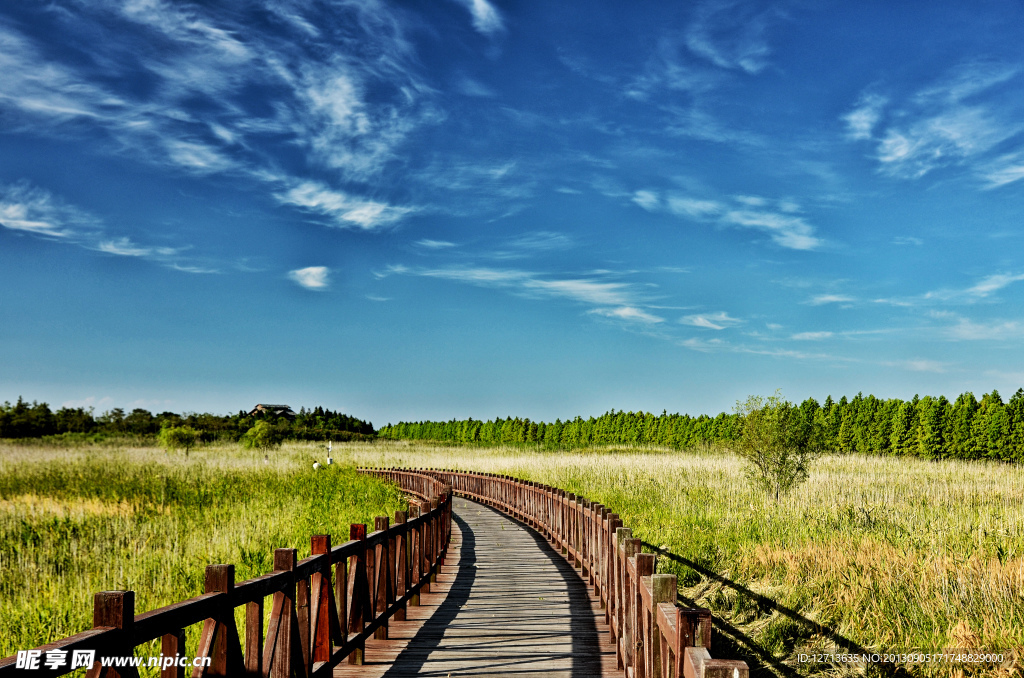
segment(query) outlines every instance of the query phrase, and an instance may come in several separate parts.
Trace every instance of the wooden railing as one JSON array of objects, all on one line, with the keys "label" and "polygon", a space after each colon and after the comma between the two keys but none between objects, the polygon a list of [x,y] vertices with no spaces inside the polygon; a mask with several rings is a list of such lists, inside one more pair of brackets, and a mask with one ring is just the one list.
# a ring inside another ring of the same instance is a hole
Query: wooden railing
[{"label": "wooden railing", "polygon": [[[0,660],[0,676],[57,676],[72,672],[74,651],[94,651],[95,661],[88,666],[87,678],[139,676],[137,667],[104,667],[101,657],[132,657],[137,646],[160,638],[162,658],[185,656],[185,627],[203,623],[196,656],[209,665],[191,669],[192,676],[248,676],[254,678],[317,678],[330,675],[332,668],[343,660],[362,665],[367,638],[387,638],[389,619],[404,620],[407,605],[418,605],[420,592],[427,592],[442,563],[450,539],[451,491],[435,474],[406,473],[391,474],[406,491],[423,501],[410,501],[410,512],[396,511],[394,526],[387,517],[376,517],[375,531],[367,535],[366,525],[351,524],[349,541],[333,548],[328,534],[311,537],[311,556],[297,561],[297,549],[276,549],[273,573],[235,584],[233,565],[209,565],[205,571],[205,594],[136,616],[133,590],[96,593],[92,629],[32,650],[37,670],[23,672],[17,668],[17,655]],[[160,678],[185,678],[184,666],[161,666]],[[245,605],[244,641],[236,628],[235,609]],[[264,606],[266,597],[273,597],[269,623],[264,630]],[[62,666],[46,667],[48,657],[63,659]]]},{"label": "wooden railing", "polygon": [[[416,471],[416,475],[430,475],[450,487],[454,494],[471,498],[496,508],[538,531],[557,547],[593,587],[602,604],[611,637],[616,647],[618,667],[633,678],[746,678],[749,673],[746,662],[711,658],[712,618],[709,610],[684,608],[677,605],[677,582],[674,574],[656,574],[656,554],[641,553],[641,543],[613,512],[604,506],[560,489],[501,475],[432,469]],[[377,473],[397,480],[411,471],[378,470]]]}]

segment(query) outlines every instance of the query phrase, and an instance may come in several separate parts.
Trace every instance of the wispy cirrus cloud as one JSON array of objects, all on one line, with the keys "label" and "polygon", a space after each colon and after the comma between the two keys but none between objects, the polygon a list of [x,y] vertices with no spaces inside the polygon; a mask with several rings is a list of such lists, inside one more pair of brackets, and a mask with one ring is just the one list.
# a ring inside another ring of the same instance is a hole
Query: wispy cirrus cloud
[{"label": "wispy cirrus cloud", "polygon": [[825,242],[815,234],[815,228],[799,213],[800,207],[792,199],[773,200],[759,196],[736,196],[726,199],[699,198],[677,193],[667,193],[664,197],[655,190],[646,189],[637,191],[633,194],[632,201],[649,211],[666,210],[675,215],[695,220],[716,223],[725,227],[752,229],[766,234],[778,245],[787,249],[804,250],[813,250],[822,246]]},{"label": "wispy cirrus cloud", "polygon": [[999,319],[984,321],[977,321],[963,317],[957,317],[954,324],[946,327],[943,332],[947,338],[958,341],[995,341],[1018,340],[1024,337],[1024,321]]},{"label": "wispy cirrus cloud", "polygon": [[[1003,63],[971,61],[952,69],[934,84],[899,100],[894,100],[877,92],[866,92],[855,107],[843,116],[849,140],[873,142],[880,172],[896,178],[916,179],[943,167],[966,166],[991,189],[1024,178],[1019,152],[1005,153],[1007,143],[1019,146],[1024,126],[1019,119],[1024,104],[1017,95],[1021,71],[1019,67]],[[992,157],[1001,148],[1004,152]]]},{"label": "wispy cirrus cloud", "polygon": [[731,317],[727,312],[721,311],[716,313],[706,314],[694,314],[685,316],[678,321],[683,324],[707,329],[718,330],[723,330],[744,323],[741,319]]},{"label": "wispy cirrus cloud", "polygon": [[455,0],[469,10],[474,28],[481,33],[487,35],[491,35],[504,30],[504,23],[501,15],[495,7],[486,0]]},{"label": "wispy cirrus cloud", "polygon": [[1013,274],[1001,273],[988,276],[966,290],[965,293],[969,295],[981,298],[986,297],[1010,285],[1010,284],[1024,280],[1024,274]]},{"label": "wispy cirrus cloud", "polygon": [[836,294],[820,294],[811,298],[807,303],[813,306],[817,306],[829,304],[847,304],[855,302],[856,298],[848,295]]},{"label": "wispy cirrus cloud", "polygon": [[782,17],[774,8],[760,9],[746,3],[716,0],[697,5],[693,19],[686,31],[686,44],[692,53],[709,61],[720,68],[741,70],[749,74],[757,74],[766,68],[771,50],[766,37],[769,28]]},{"label": "wispy cirrus cloud", "polygon": [[24,180],[13,184],[0,185],[0,227],[28,235],[52,239],[115,256],[144,258],[184,272],[205,273],[216,272],[215,269],[186,261],[181,254],[188,248],[139,244],[129,237],[112,235],[103,220],[84,210],[63,200],[49,191]]},{"label": "wispy cirrus cloud", "polygon": [[830,331],[810,331],[806,332],[802,332],[794,334],[789,338],[799,341],[816,341],[831,338],[834,333]]},{"label": "wispy cirrus cloud", "polygon": [[447,280],[482,287],[503,289],[521,296],[542,299],[559,299],[596,307],[589,311],[595,314],[624,321],[633,321],[647,324],[661,322],[661,318],[643,309],[643,296],[636,285],[618,280],[609,280],[607,275],[575,276],[555,275],[517,269],[502,269],[486,267],[415,268],[399,264],[390,266],[375,276],[382,278],[391,275],[407,275]]},{"label": "wispy cirrus cloud", "polygon": [[881,119],[883,110],[888,102],[888,98],[872,93],[865,93],[853,110],[841,117],[847,126],[847,137],[854,140],[864,140],[871,139],[875,128]]},{"label": "wispy cirrus cloud", "polygon": [[355,227],[366,231],[396,223],[414,208],[395,206],[381,202],[355,197],[343,191],[332,189],[323,183],[312,181],[302,181],[273,194],[281,203],[295,206],[310,212],[327,217],[333,225],[348,228]]},{"label": "wispy cirrus cloud", "polygon": [[289,271],[288,278],[295,282],[303,288],[315,291],[322,291],[328,288],[330,283],[330,268],[323,266],[311,266],[303,268]]},{"label": "wispy cirrus cloud", "polygon": [[414,243],[416,246],[430,250],[442,250],[457,247],[456,243],[431,239],[422,239]]},{"label": "wispy cirrus cloud", "polygon": [[[347,3],[318,7],[279,1],[248,12],[227,12],[213,4],[185,5],[160,0],[83,2],[72,0],[52,14],[67,42],[78,45],[73,59],[9,24],[0,23],[0,69],[7,74],[0,95],[0,111],[9,127],[44,135],[78,136],[106,152],[189,174],[226,174],[258,182],[292,174],[273,159],[303,153],[303,163],[328,190],[347,195],[352,206],[339,212],[340,220],[364,228],[401,219],[407,211],[366,196],[354,182],[370,181],[399,157],[399,148],[414,128],[440,120],[441,116],[394,12],[379,2]],[[281,191],[283,203],[309,209],[297,196]],[[297,186],[310,179],[291,175],[286,183]]]},{"label": "wispy cirrus cloud", "polygon": [[87,238],[99,230],[100,222],[97,218],[59,199],[47,191],[23,181],[6,186],[0,185],[0,226],[15,231],[19,231],[39,236],[61,239]]},{"label": "wispy cirrus cloud", "polygon": [[592,309],[589,313],[622,320],[631,321],[636,321],[649,324],[654,324],[664,322],[664,319],[640,309],[630,306],[622,306],[614,308],[606,308]]}]

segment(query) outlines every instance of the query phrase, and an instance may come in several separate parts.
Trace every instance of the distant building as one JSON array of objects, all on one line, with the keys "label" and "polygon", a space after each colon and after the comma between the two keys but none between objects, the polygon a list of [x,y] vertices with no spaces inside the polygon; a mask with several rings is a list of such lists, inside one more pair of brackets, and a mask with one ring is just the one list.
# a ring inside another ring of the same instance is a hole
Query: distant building
[{"label": "distant building", "polygon": [[253,410],[248,413],[248,416],[254,416],[259,413],[272,414],[278,416],[283,416],[290,419],[296,418],[297,414],[288,405],[274,404],[257,404]]}]

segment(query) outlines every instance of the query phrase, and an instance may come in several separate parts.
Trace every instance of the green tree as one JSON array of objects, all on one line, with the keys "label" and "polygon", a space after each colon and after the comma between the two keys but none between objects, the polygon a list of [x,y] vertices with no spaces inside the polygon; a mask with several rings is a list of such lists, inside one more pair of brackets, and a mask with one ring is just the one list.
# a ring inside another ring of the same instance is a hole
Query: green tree
[{"label": "green tree", "polygon": [[169,452],[179,449],[183,449],[187,457],[191,449],[198,443],[200,436],[200,432],[189,426],[172,426],[161,429],[158,435],[158,439],[161,445]]},{"label": "green tree", "polygon": [[750,395],[744,402],[737,402],[736,414],[742,417],[742,429],[734,448],[739,456],[745,461],[748,480],[778,500],[782,495],[807,478],[809,466],[817,452],[811,445],[812,436],[808,435],[801,412],[782,398],[777,390],[774,395],[767,397]]},{"label": "green tree", "polygon": [[243,435],[240,441],[244,449],[262,451],[264,454],[264,459],[267,460],[269,456],[269,451],[280,446],[284,437],[283,432],[263,418],[261,419]]}]

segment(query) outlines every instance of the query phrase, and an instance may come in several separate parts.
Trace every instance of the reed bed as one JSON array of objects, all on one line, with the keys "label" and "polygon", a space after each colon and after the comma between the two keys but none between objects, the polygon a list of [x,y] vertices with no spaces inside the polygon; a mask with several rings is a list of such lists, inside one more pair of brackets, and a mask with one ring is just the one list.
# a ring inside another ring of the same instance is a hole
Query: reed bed
[{"label": "reed bed", "polygon": [[[336,544],[348,540],[349,523],[373,523],[373,517],[407,508],[399,489],[356,473],[353,463],[345,461],[313,472],[314,455],[324,463],[326,454],[314,444],[290,445],[271,453],[269,462],[229,444],[196,449],[187,457],[153,448],[106,446],[53,447],[0,444],[0,657],[91,628],[92,594],[104,590],[135,590],[137,613],[201,594],[206,564],[235,563],[237,582],[271,571],[274,548],[295,547],[300,558],[309,555],[312,534],[331,534]],[[199,627],[190,628],[187,646],[193,654]],[[157,656],[159,647],[139,648],[140,656]]]},{"label": "reed bed", "polygon": [[[808,481],[777,503],[748,487],[740,460],[726,451],[697,453],[648,448],[606,448],[553,452],[516,448],[447,447],[397,442],[351,446],[349,454],[358,464],[439,467],[503,473],[560,487],[612,507],[641,539],[692,562],[695,567],[659,557],[660,568],[678,574],[683,597],[710,608],[725,622],[718,632],[771,673],[857,673],[852,667],[798,664],[798,654],[843,650],[843,639],[866,651],[935,651],[946,648],[1000,652],[1014,659],[1001,668],[988,667],[979,672],[1020,676],[1024,643],[1024,468],[990,462],[938,461],[854,455],[822,457],[815,462]],[[910,674],[955,676],[958,667],[907,665]]]}]

